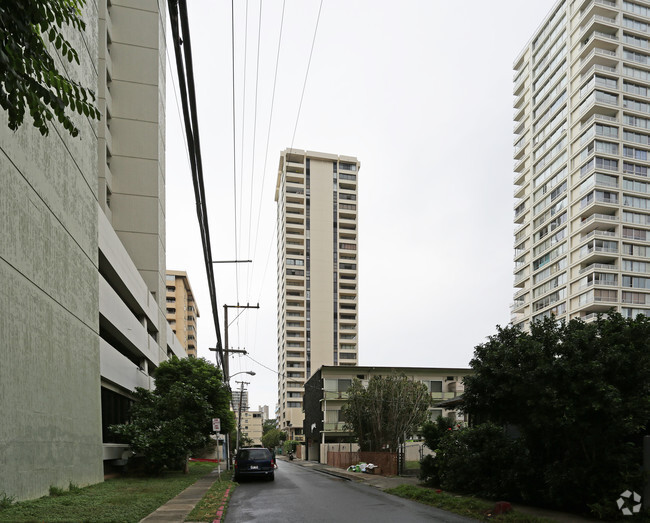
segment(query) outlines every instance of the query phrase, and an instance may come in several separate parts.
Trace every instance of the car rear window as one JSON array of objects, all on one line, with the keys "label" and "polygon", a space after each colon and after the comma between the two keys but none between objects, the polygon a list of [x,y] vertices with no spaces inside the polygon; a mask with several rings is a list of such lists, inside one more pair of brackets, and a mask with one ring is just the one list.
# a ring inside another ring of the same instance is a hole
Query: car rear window
[{"label": "car rear window", "polygon": [[265,460],[271,458],[271,452],[267,449],[246,449],[242,450],[241,449],[240,460]]}]

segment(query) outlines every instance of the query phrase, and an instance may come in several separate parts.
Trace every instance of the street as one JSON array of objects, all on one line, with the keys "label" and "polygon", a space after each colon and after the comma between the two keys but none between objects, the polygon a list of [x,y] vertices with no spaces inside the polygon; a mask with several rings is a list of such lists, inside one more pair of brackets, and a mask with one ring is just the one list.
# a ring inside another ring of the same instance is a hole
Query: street
[{"label": "street", "polygon": [[246,480],[235,490],[228,507],[225,522],[230,523],[238,523],[255,521],[293,523],[314,522],[418,522],[422,521],[459,522],[475,521],[451,513],[384,493],[376,488],[331,476],[296,464],[278,460],[279,469],[275,473],[275,481],[271,482],[263,480]]}]

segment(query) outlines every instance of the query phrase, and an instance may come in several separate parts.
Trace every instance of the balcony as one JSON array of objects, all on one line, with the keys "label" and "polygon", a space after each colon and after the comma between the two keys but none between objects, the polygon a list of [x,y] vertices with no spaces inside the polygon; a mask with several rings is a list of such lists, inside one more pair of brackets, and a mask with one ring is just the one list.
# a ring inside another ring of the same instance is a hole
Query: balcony
[{"label": "balcony", "polygon": [[324,391],[323,394],[323,398],[326,400],[347,400],[349,396],[347,391]]},{"label": "balcony", "polygon": [[[581,76],[586,74],[587,71],[595,65],[605,66],[611,68],[616,68],[619,59],[618,52],[611,49],[604,49],[601,47],[595,47],[580,59],[578,72]],[[602,42],[598,41],[599,45]]]},{"label": "balcony", "polygon": [[582,20],[595,14],[606,17],[616,16],[616,1],[610,0],[591,0],[580,9],[579,15]]},{"label": "balcony", "polygon": [[511,312],[513,313],[518,312],[525,307],[528,303],[528,302],[529,301],[520,299],[521,300],[515,300],[515,302],[510,305]]},{"label": "balcony", "polygon": [[598,263],[611,261],[617,258],[618,254],[618,247],[612,247],[586,246],[580,249],[579,258],[582,263]]},{"label": "balcony", "polygon": [[346,422],[328,422],[324,423],[324,431],[327,432],[348,432],[344,429],[345,423]]}]

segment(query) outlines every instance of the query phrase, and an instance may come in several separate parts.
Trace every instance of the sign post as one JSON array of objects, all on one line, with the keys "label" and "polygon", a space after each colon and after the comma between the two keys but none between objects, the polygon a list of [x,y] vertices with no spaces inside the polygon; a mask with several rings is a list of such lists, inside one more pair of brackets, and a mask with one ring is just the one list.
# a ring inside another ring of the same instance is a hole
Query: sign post
[{"label": "sign post", "polygon": [[[219,433],[221,429],[220,418],[213,418],[212,421],[212,425],[213,433],[214,431],[217,435],[217,451],[219,448],[218,442],[219,440]],[[218,472],[219,478],[221,472],[220,465],[220,461],[218,464]]]}]

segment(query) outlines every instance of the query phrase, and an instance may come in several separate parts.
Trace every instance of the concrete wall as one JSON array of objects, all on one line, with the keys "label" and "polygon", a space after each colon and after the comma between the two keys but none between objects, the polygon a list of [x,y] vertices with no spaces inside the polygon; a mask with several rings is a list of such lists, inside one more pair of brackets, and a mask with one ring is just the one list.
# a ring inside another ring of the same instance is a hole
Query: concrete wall
[{"label": "concrete wall", "polygon": [[333,221],[333,172],[332,161],[327,161],[311,158],[310,163],[311,202],[310,219],[311,228],[310,235],[311,257],[311,373],[323,366],[333,364],[334,297],[333,284],[333,244],[334,238],[332,225]]},{"label": "concrete wall", "polygon": [[[49,137],[44,137],[31,125],[28,115],[24,125],[15,133],[8,129],[6,112],[0,110],[0,294],[0,437],[0,492],[23,499],[45,495],[51,485],[67,487],[70,481],[82,485],[102,481],[102,461],[99,376],[97,219],[97,124],[76,114],[74,120],[80,131],[78,138],[72,138],[57,124],[51,124]],[[90,1],[84,8],[84,17],[88,22],[84,37],[71,31],[69,38],[79,53],[81,65],[57,62],[70,77],[94,89],[97,82],[97,48],[98,42],[96,5]]]}]

